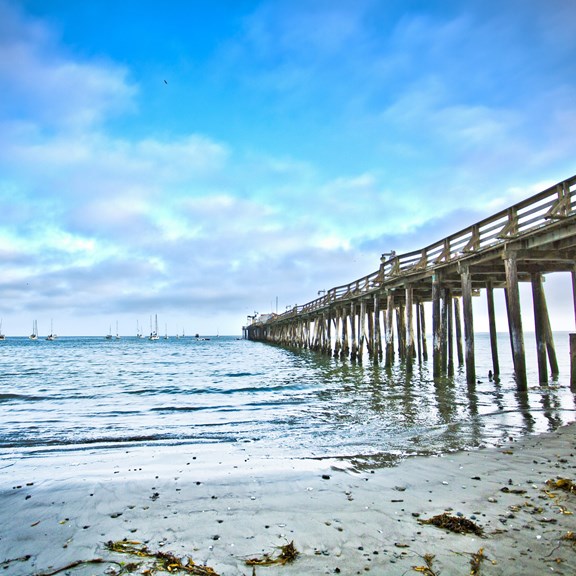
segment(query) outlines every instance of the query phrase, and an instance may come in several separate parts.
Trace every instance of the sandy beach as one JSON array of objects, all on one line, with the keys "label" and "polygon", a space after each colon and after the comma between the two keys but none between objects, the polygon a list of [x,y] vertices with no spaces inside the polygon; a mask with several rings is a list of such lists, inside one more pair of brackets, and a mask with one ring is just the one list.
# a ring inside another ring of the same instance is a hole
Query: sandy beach
[{"label": "sandy beach", "polygon": [[[0,566],[4,575],[95,574],[146,573],[156,559],[109,551],[106,542],[129,541],[154,553],[164,552],[209,568],[221,576],[245,575],[362,574],[470,574],[499,575],[556,573],[568,575],[576,573],[576,544],[569,534],[576,531],[576,494],[550,485],[547,481],[575,477],[576,427],[572,424],[552,433],[524,438],[501,446],[439,456],[409,458],[396,467],[357,471],[350,463],[336,460],[280,460],[240,444],[100,450],[7,462],[0,472]],[[471,520],[483,533],[456,533],[421,521],[443,514],[462,520]],[[297,559],[284,565],[247,565],[245,560],[277,557],[291,541],[298,552]]]}]

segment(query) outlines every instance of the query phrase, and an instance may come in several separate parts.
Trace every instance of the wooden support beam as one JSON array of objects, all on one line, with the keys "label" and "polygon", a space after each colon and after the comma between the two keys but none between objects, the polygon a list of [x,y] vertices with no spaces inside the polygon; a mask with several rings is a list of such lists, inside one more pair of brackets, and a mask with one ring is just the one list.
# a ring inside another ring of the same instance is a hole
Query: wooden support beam
[{"label": "wooden support beam", "polygon": [[442,290],[441,309],[441,365],[443,374],[447,374],[448,362],[448,322],[449,290],[444,286]]},{"label": "wooden support beam", "polygon": [[555,349],[553,334],[550,323],[550,319],[549,317],[544,290],[542,286],[541,297],[541,307],[543,311],[544,327],[543,325],[547,352],[552,376],[557,376],[559,373],[559,369]]},{"label": "wooden support beam", "polygon": [[381,334],[380,311],[380,300],[377,294],[374,297],[374,313],[373,317],[374,321],[374,332],[373,355],[373,361],[375,364],[381,361],[382,357],[382,345]]},{"label": "wooden support beam", "polygon": [[576,333],[570,333],[569,336],[570,361],[571,371],[571,390],[576,393]]},{"label": "wooden support beam", "polygon": [[424,304],[420,302],[419,308],[420,306],[420,321],[421,327],[422,347],[422,351],[423,361],[428,361],[427,341],[426,332],[426,326],[425,311]]},{"label": "wooden support beam", "polygon": [[348,336],[348,320],[347,307],[344,305],[341,310],[341,318],[342,340],[342,345],[340,353],[340,358],[343,359],[348,358],[350,350]]},{"label": "wooden support beam", "polygon": [[445,292],[447,303],[446,307],[447,311],[447,343],[448,341],[447,351],[448,355],[447,366],[448,376],[454,376],[454,348],[453,325],[454,325],[453,318],[453,314],[452,295],[450,290],[447,288]]},{"label": "wooden support beam", "polygon": [[338,358],[340,356],[341,344],[340,336],[341,332],[340,330],[341,312],[341,308],[336,308],[334,311],[334,325],[335,339],[334,350],[333,354],[334,358]]},{"label": "wooden support beam", "polygon": [[309,343],[308,345],[311,350],[317,351],[321,351],[323,336],[322,316],[320,314],[309,320]]},{"label": "wooden support beam", "polygon": [[413,289],[409,284],[406,288],[406,357],[407,365],[411,365],[414,359],[415,355],[414,333],[413,322]]},{"label": "wooden support beam", "polygon": [[401,360],[406,360],[406,332],[405,311],[404,306],[400,304],[396,306],[396,320],[397,330],[396,330],[398,341],[398,355]]},{"label": "wooden support beam", "polygon": [[486,285],[486,292],[488,312],[489,322],[489,328],[492,360],[493,374],[495,378],[498,378],[500,372],[499,365],[497,338],[496,320],[495,315],[494,296],[492,282],[488,281]]},{"label": "wooden support beam", "polygon": [[515,252],[507,252],[504,257],[504,262],[506,271],[509,312],[509,318],[511,334],[512,351],[517,387],[522,390],[527,390],[527,385],[526,364],[523,334],[522,327],[521,308],[517,272],[517,262]]},{"label": "wooden support beam", "polygon": [[453,302],[454,306],[454,318],[456,341],[456,345],[458,364],[460,367],[464,365],[463,342],[462,341],[462,329],[460,309],[460,302],[459,298],[454,298]]},{"label": "wooden support beam", "polygon": [[360,303],[359,331],[360,334],[358,352],[358,359],[361,363],[363,354],[364,344],[367,340],[366,335],[366,302],[363,298]]},{"label": "wooden support beam", "polygon": [[571,273],[572,282],[573,302],[574,312],[575,328],[576,326],[576,265],[574,265],[572,270]]},{"label": "wooden support beam", "polygon": [[473,318],[472,299],[471,278],[469,268],[464,266],[461,270],[462,298],[463,302],[465,353],[466,375],[468,384],[475,384],[475,358],[474,339]]},{"label": "wooden support beam", "polygon": [[441,349],[442,345],[441,322],[441,291],[440,280],[437,272],[435,272],[432,278],[432,302],[433,346],[433,377],[439,377],[442,372],[442,364]]},{"label": "wooden support beam", "polygon": [[385,357],[385,367],[391,367],[394,361],[394,350],[393,327],[394,301],[394,295],[393,291],[389,291],[387,298],[387,307],[386,312],[385,333],[386,344]]},{"label": "wooden support beam", "polygon": [[422,311],[420,302],[416,301],[415,307],[416,313],[416,331],[417,353],[418,363],[421,364],[422,362],[422,348],[421,325],[421,315]]},{"label": "wooden support beam", "polygon": [[350,305],[350,335],[351,345],[350,358],[352,361],[356,361],[357,357],[358,346],[357,342],[356,321],[356,304],[353,300]]},{"label": "wooden support beam", "polygon": [[326,336],[325,345],[323,350],[324,354],[328,355],[332,355],[332,333],[331,329],[332,317],[332,309],[328,308],[326,319]]},{"label": "wooden support beam", "polygon": [[[368,355],[368,358],[371,362],[374,358],[374,318],[373,314],[368,311],[367,316],[368,333],[366,342]],[[374,299],[377,299],[377,296],[374,296]]]},{"label": "wooden support beam", "polygon": [[542,274],[538,273],[532,274],[532,288],[535,330],[539,382],[542,384],[548,382],[547,357],[545,320],[544,316],[545,312],[542,305],[543,301]]}]

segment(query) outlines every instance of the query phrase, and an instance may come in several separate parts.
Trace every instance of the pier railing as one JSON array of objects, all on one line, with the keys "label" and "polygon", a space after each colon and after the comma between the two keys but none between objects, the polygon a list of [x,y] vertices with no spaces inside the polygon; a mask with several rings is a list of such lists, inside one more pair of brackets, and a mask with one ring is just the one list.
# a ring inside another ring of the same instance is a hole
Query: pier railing
[{"label": "pier railing", "polygon": [[308,314],[327,307],[340,301],[369,294],[397,279],[428,271],[484,251],[490,250],[507,242],[533,233],[537,230],[551,226],[557,221],[572,216],[576,208],[576,175],[539,193],[420,250],[398,255],[393,254],[386,258],[383,256],[380,268],[374,272],[344,285],[332,288],[318,298],[301,306],[296,306],[279,315],[273,317],[274,322],[292,319],[301,314]]}]

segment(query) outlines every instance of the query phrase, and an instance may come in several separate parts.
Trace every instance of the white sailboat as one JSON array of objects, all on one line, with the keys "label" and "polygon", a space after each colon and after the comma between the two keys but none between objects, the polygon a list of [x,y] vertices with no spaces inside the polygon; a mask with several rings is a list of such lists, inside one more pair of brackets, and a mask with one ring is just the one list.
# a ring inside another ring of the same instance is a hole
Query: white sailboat
[{"label": "white sailboat", "polygon": [[113,336],[112,337],[111,324],[109,330],[109,331],[105,338],[107,340],[112,340]]},{"label": "white sailboat", "polygon": [[115,340],[120,340],[120,338],[118,328],[118,323],[116,320],[116,333]]},{"label": "white sailboat", "polygon": [[57,336],[53,331],[53,322],[51,318],[51,329],[50,334],[45,339],[51,341],[56,340]]},{"label": "white sailboat", "polygon": [[158,326],[157,315],[155,315],[155,328],[153,332],[152,329],[152,321],[150,317],[151,328],[151,332],[149,338],[149,340],[159,340],[158,330]]},{"label": "white sailboat", "polygon": [[169,339],[167,331],[167,324],[165,324],[165,334],[164,339],[167,340]]},{"label": "white sailboat", "polygon": [[29,339],[33,340],[37,340],[38,339],[38,335],[37,320],[34,320],[33,323],[33,328],[32,333],[29,337]]},{"label": "white sailboat", "polygon": [[6,338],[2,331],[2,321],[0,318],[0,340],[5,340]]}]

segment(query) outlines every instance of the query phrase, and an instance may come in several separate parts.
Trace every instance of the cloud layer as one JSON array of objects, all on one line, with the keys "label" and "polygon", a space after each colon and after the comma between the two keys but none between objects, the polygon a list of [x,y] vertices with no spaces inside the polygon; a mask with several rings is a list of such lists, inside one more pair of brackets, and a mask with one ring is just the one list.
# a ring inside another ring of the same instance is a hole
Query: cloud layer
[{"label": "cloud layer", "polygon": [[[317,290],[342,284],[376,270],[381,251],[420,248],[574,172],[576,112],[572,68],[576,50],[570,24],[576,15],[571,1],[532,2],[520,12],[496,2],[415,2],[409,11],[375,2],[257,2],[234,14],[226,33],[207,20],[207,47],[200,53],[185,42],[197,32],[193,25],[174,30],[169,49],[158,46],[157,62],[135,51],[121,52],[72,12],[33,13],[17,3],[0,0],[0,244],[2,311],[5,331],[24,334],[33,318],[59,317],[64,333],[103,334],[111,320],[120,318],[128,331],[157,311],[176,329],[238,333],[247,313],[291,305],[313,299]],[[130,23],[146,31],[148,3],[143,3],[141,22]],[[81,46],[68,37],[74,27],[85,37]],[[157,70],[168,69],[166,83]]]}]

